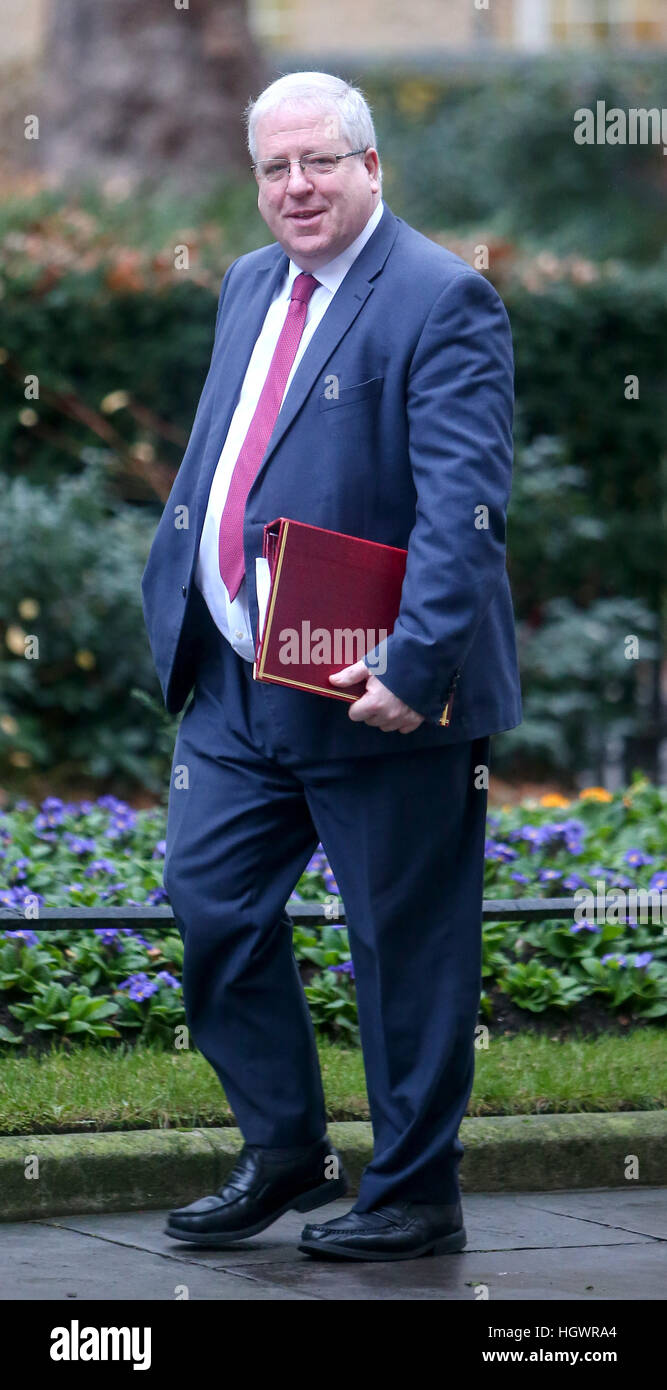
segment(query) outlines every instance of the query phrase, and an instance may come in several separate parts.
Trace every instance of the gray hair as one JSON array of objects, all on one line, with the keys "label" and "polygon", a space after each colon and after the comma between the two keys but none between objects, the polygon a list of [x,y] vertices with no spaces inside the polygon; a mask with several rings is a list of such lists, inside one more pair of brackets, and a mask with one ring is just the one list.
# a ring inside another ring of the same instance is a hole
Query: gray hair
[{"label": "gray hair", "polygon": [[[295,110],[306,105],[313,113],[335,113],[342,137],[349,141],[350,149],[376,146],[376,137],[370,108],[361,90],[340,78],[328,73],[315,71],[298,71],[283,75],[263,90],[257,99],[249,101],[245,111],[248,147],[253,163],[257,158],[256,125],[261,117],[285,105]],[[381,191],[382,187],[382,170],[380,165],[378,174]]]}]

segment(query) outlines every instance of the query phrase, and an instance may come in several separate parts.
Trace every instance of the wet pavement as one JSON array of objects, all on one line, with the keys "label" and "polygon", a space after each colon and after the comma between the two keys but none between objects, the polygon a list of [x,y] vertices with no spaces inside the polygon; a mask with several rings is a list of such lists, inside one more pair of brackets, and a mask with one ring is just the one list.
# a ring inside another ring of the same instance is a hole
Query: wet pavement
[{"label": "wet pavement", "polygon": [[[314,1216],[289,1212],[261,1234],[224,1250],[200,1250],[162,1234],[166,1212],[154,1211],[51,1217],[29,1222],[8,1222],[0,1224],[0,1300],[48,1300],[163,1301],[185,1299],[214,1301],[357,1300],[547,1301],[662,1300],[667,1290],[667,1188],[634,1188],[630,1185],[612,1189],[463,1195],[463,1207],[468,1243],[464,1252],[395,1262],[323,1261],[298,1251],[297,1244],[303,1225]],[[317,1219],[330,1219],[349,1210],[354,1201],[346,1197],[318,1210]]]}]

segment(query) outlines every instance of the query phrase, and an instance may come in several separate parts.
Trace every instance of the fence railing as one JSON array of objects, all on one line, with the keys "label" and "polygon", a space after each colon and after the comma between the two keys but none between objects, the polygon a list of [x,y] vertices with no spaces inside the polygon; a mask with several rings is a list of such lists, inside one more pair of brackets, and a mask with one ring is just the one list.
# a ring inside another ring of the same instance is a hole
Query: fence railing
[{"label": "fence railing", "polygon": [[[137,906],[40,908],[34,915],[26,914],[19,908],[8,908],[3,906],[0,910],[0,930],[16,929],[21,925],[34,931],[50,931],[64,928],[82,930],[119,924],[140,928],[174,924],[175,920],[170,906],[155,907]],[[516,921],[528,923],[549,920],[565,920],[573,916],[581,901],[571,897],[549,899],[524,897],[519,899],[483,899],[482,921]],[[345,910],[341,900],[327,902],[288,902],[286,910],[293,925],[325,925],[335,921],[338,925],[346,925]]]}]

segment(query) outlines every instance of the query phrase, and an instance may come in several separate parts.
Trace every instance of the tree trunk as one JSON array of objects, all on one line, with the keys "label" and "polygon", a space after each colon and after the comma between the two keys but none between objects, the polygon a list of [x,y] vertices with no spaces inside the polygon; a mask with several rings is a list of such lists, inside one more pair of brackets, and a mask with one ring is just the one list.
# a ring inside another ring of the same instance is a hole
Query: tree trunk
[{"label": "tree trunk", "polygon": [[106,184],[134,187],[139,181],[162,183],[166,180],[192,191],[219,177],[248,168],[243,109],[251,96],[256,96],[266,81],[265,67],[247,25],[246,0],[190,0],[185,9],[186,0],[51,0],[44,51],[40,143],[44,171],[56,181],[100,180]]}]

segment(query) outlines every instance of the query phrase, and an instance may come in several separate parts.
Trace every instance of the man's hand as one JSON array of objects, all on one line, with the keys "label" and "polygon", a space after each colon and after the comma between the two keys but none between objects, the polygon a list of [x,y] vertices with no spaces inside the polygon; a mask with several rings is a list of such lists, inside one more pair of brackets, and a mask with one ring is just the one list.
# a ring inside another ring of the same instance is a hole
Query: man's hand
[{"label": "man's hand", "polygon": [[355,722],[364,722],[372,726],[379,727],[383,732],[396,731],[404,734],[412,732],[424,721],[424,717],[407,705],[384,686],[380,680],[370,672],[364,662],[361,660],[328,677],[334,686],[347,687],[367,677],[366,692],[350,705],[349,718]]}]

